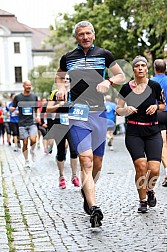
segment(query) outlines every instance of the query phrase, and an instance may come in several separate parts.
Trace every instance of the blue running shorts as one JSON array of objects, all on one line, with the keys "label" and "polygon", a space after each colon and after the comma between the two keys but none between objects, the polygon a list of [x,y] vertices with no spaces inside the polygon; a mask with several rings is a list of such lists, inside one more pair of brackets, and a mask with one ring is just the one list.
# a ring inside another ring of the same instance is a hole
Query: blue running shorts
[{"label": "blue running shorts", "polygon": [[74,120],[70,120],[70,131],[73,141],[74,146],[77,153],[78,154],[79,154],[86,151],[91,149],[93,153],[94,154],[98,156],[103,156],[104,154],[106,137],[107,125],[106,111],[97,111],[95,112],[89,112],[88,121]]}]

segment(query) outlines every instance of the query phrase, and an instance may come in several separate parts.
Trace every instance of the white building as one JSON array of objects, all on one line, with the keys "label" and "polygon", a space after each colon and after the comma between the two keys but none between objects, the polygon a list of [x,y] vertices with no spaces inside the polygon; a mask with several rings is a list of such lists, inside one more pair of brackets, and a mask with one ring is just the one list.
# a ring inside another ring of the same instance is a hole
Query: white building
[{"label": "white building", "polygon": [[47,65],[52,61],[53,50],[50,48],[44,48],[44,39],[48,37],[50,32],[49,29],[43,28],[31,28],[23,24],[18,22],[16,16],[0,9],[0,93],[18,92],[22,91],[22,81],[28,79],[28,74],[31,69],[39,65]]}]

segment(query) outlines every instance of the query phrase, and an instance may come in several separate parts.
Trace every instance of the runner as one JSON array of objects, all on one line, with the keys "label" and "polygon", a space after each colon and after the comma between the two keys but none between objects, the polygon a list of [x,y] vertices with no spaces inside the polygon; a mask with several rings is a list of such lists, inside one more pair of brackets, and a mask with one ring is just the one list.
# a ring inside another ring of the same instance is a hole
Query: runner
[{"label": "runner", "polygon": [[[159,175],[162,149],[162,139],[158,125],[157,116],[157,111],[163,111],[165,107],[165,102],[162,93],[161,85],[147,78],[148,64],[146,58],[142,56],[138,56],[132,61],[132,65],[134,73],[134,79],[123,86],[120,91],[120,94],[116,111],[118,115],[123,116],[121,115],[127,116],[127,125],[125,142],[134,164],[136,172],[135,180],[140,202],[138,209],[138,212],[146,213],[149,207],[155,207],[157,201],[154,192],[154,188]],[[125,103],[128,105],[125,107]]]}]

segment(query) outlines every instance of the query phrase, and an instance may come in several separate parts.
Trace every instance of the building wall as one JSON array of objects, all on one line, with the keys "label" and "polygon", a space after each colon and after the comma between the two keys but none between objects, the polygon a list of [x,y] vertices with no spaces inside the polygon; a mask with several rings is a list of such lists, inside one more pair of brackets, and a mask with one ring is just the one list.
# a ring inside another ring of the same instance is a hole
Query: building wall
[{"label": "building wall", "polygon": [[[42,65],[47,65],[51,62],[52,58],[52,53],[42,52],[32,52],[32,33],[11,33],[7,28],[0,25],[0,93],[20,92],[24,89],[22,87],[22,83],[15,83],[15,67],[22,67],[22,81],[28,79],[28,75],[31,70],[35,67]],[[14,42],[20,42],[20,53],[14,53]]]},{"label": "building wall", "polygon": [[[9,33],[10,34],[4,34],[0,36],[0,59],[1,57],[0,64],[0,92],[20,90],[22,90],[22,83],[15,83],[15,67],[18,67],[17,66],[22,68],[22,79],[24,80],[28,78],[28,72],[33,68],[32,53],[31,37],[32,37],[31,33],[27,34],[21,33],[17,34],[13,34]],[[14,53],[14,42],[19,42],[20,44],[20,53]]]},{"label": "building wall", "polygon": [[40,52],[42,53],[33,53],[32,57],[33,59],[33,67],[40,66],[38,65],[45,66],[49,65],[50,61],[51,63],[52,58],[52,54],[48,53],[44,53]]}]

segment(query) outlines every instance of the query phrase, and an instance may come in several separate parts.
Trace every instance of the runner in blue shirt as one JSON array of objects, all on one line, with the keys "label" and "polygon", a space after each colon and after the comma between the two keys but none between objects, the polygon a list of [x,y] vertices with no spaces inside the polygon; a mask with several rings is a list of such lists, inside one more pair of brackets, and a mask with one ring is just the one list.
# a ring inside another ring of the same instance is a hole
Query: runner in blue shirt
[{"label": "runner in blue shirt", "polygon": [[19,139],[19,135],[18,118],[18,113],[19,115],[18,107],[12,112],[11,113],[10,109],[13,105],[13,102],[15,95],[14,93],[11,93],[10,99],[11,97],[11,101],[6,107],[7,111],[9,111],[10,115],[10,120],[9,125],[10,131],[13,136],[13,141],[15,145],[14,150],[15,151],[17,152],[18,150]]},{"label": "runner in blue shirt", "polygon": [[117,107],[116,103],[115,103],[111,101],[111,97],[110,95],[106,95],[105,98],[105,103],[107,118],[107,133],[108,145],[110,148],[110,150],[113,150],[113,141],[114,137],[113,132],[115,131],[116,121],[116,107]]},{"label": "runner in blue shirt", "polygon": [[157,115],[158,117],[159,126],[161,130],[161,134],[163,139],[162,160],[163,165],[165,170],[165,176],[162,186],[167,187],[167,76],[165,75],[166,69],[166,62],[162,59],[156,59],[154,62],[154,70],[155,74],[153,78],[151,79],[159,83],[162,89],[163,89],[166,105],[164,111],[160,112],[159,111]]}]

